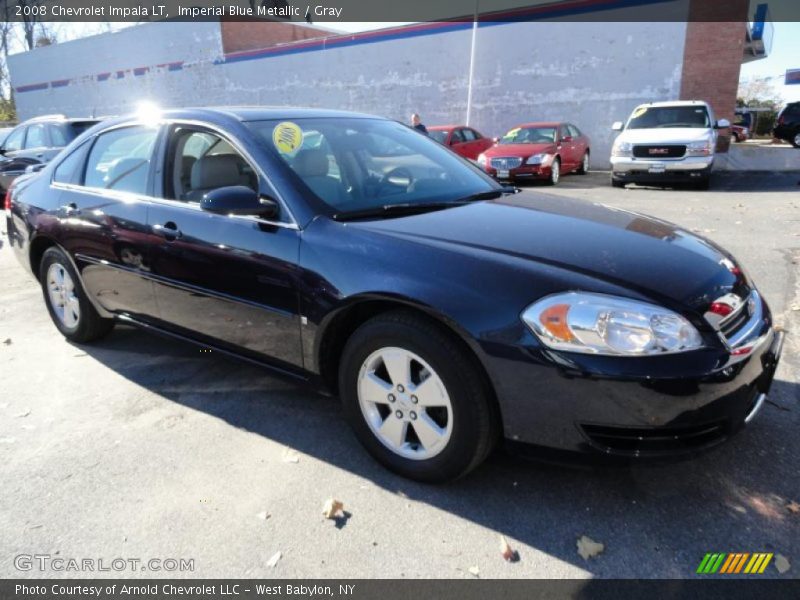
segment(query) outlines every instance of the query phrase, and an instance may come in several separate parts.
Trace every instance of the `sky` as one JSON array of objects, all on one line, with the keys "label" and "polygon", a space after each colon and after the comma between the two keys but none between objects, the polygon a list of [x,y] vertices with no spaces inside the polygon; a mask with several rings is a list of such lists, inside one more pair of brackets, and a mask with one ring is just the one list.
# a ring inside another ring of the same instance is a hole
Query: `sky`
[{"label": "sky", "polygon": [[788,86],[784,85],[784,77],[787,69],[800,69],[800,23],[794,22],[778,22],[774,24],[774,34],[772,51],[768,57],[744,64],[741,70],[740,80],[769,77],[774,85],[777,92],[781,94],[785,102],[800,101],[800,84]]},{"label": "sky", "polygon": [[[800,85],[784,86],[784,77],[787,69],[795,68],[800,69],[800,22],[775,22],[773,44],[771,54],[766,58],[747,63],[742,66],[740,79],[744,81],[753,78],[769,78],[775,89],[785,102],[800,101]],[[118,29],[128,24],[120,23],[104,24],[92,23],[59,23],[59,39],[72,39],[101,32],[107,28]],[[390,27],[409,23],[381,22],[345,22],[327,23],[322,26],[344,32],[355,32]]]}]

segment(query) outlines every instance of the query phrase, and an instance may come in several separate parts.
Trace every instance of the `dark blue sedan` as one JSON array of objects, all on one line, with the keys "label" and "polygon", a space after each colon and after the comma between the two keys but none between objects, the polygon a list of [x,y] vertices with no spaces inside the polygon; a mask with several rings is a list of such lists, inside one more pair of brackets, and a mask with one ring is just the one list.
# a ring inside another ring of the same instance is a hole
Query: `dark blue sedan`
[{"label": "dark blue sedan", "polygon": [[582,201],[513,192],[434,141],[397,122],[365,115],[320,110],[229,108],[154,112],[106,121],[80,136],[41,172],[20,178],[5,198],[10,244],[42,286],[45,303],[56,327],[71,341],[88,344],[110,333],[116,321],[131,323],[243,358],[337,393],[360,441],[375,458],[394,471],[418,480],[441,481],[460,477],[481,463],[500,439],[527,445],[624,457],[659,457],[697,452],[725,440],[756,415],[768,392],[780,353],[782,334],[773,331],[771,313],[750,278],[732,256],[712,243],[666,222]]}]

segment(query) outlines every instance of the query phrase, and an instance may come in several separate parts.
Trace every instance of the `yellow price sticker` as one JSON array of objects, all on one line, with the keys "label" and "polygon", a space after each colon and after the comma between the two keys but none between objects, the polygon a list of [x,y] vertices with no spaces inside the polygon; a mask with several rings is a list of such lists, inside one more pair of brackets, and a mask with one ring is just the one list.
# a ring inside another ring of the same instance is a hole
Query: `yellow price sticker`
[{"label": "yellow price sticker", "polygon": [[273,129],[273,142],[280,152],[288,154],[293,152],[300,148],[303,142],[303,133],[300,127],[296,124],[292,122],[281,122]]}]

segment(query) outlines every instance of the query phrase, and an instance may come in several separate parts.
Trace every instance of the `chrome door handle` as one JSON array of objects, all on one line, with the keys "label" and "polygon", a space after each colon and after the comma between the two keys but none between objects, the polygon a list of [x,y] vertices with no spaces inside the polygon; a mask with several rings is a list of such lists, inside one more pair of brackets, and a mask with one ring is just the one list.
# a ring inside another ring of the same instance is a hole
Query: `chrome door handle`
[{"label": "chrome door handle", "polygon": [[181,238],[182,237],[182,233],[174,222],[169,221],[163,224],[156,224],[152,226],[153,232],[165,238],[169,241]]}]

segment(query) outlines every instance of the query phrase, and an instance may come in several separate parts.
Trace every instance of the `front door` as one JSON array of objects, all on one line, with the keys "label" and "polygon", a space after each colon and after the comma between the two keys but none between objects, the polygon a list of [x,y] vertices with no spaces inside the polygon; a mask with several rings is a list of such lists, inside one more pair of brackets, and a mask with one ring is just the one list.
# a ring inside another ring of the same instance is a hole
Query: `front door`
[{"label": "front door", "polygon": [[192,125],[176,125],[171,128],[166,148],[160,194],[164,200],[155,201],[149,213],[149,228],[161,238],[154,249],[152,265],[156,297],[164,327],[216,346],[229,348],[289,368],[302,367],[297,291],[295,283],[300,237],[297,228],[256,218],[213,214],[200,209],[200,200],[206,192],[222,187],[242,185],[258,190],[263,185],[255,168],[233,144],[216,132]]}]

